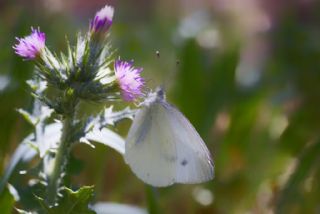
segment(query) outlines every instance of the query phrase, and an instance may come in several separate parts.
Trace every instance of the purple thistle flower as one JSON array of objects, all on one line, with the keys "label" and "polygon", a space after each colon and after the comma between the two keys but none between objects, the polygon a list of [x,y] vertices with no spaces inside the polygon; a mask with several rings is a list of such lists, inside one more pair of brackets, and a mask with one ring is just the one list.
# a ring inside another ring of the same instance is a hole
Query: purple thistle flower
[{"label": "purple thistle flower", "polygon": [[115,63],[115,75],[119,84],[121,91],[122,96],[125,101],[132,101],[136,98],[143,95],[142,90],[143,87],[145,82],[144,79],[140,76],[141,70],[142,72],[143,68],[134,68],[133,66],[133,62],[125,62],[127,61],[116,60]]},{"label": "purple thistle flower", "polygon": [[106,5],[106,6],[96,13],[95,17],[94,18],[91,22],[90,24],[90,28],[91,32],[106,31],[109,29],[112,24],[112,21],[114,13],[114,8],[111,6]]},{"label": "purple thistle flower", "polygon": [[45,33],[41,32],[39,28],[35,29],[31,28],[32,31],[31,34],[23,38],[16,38],[18,42],[18,43],[13,46],[13,50],[14,49],[16,54],[28,60],[30,60],[34,59],[39,55],[41,51],[45,46],[45,42],[46,36],[45,38]]}]

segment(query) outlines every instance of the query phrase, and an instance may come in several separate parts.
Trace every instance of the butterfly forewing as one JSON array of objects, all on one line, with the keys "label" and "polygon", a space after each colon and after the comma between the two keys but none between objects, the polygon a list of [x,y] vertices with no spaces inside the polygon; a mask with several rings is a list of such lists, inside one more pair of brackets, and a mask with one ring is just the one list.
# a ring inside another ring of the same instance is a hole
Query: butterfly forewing
[{"label": "butterfly forewing", "polygon": [[138,111],[129,132],[126,143],[125,159],[135,174],[146,183],[155,186],[167,186],[175,182],[175,151],[173,145],[170,141],[171,133],[168,125],[164,124],[167,119],[163,120],[158,119],[167,115],[162,115],[161,106],[157,104],[153,104],[148,107],[143,108]]}]

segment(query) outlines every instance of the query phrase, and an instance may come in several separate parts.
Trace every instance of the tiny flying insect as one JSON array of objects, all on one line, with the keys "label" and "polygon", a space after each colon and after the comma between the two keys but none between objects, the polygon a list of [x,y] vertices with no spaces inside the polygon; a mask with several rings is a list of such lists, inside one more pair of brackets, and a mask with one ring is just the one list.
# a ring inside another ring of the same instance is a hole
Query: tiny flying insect
[{"label": "tiny flying insect", "polygon": [[137,111],[131,127],[126,141],[124,158],[126,162],[137,176],[147,184],[158,187],[163,187],[171,185],[175,183],[187,183],[192,184],[205,182],[214,178],[214,168],[212,159],[209,151],[202,139],[195,129],[185,116],[175,107],[168,103],[165,99],[165,95],[162,88],[158,88],[155,92],[151,92],[141,104],[142,108]]}]

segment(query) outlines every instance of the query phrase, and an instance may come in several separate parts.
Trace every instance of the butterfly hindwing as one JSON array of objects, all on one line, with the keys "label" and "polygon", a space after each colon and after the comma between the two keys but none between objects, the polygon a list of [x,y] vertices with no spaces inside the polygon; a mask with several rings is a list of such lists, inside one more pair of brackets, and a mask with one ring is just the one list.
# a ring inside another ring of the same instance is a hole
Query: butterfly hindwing
[{"label": "butterfly hindwing", "polygon": [[185,116],[173,106],[163,101],[163,107],[166,108],[167,114],[171,116],[169,116],[169,122],[172,132],[173,137],[172,139],[175,146],[176,156],[177,157],[175,173],[175,179],[177,183],[198,183],[202,182],[207,181],[213,178],[214,169],[213,168],[213,163],[209,152],[204,142],[195,129]]}]

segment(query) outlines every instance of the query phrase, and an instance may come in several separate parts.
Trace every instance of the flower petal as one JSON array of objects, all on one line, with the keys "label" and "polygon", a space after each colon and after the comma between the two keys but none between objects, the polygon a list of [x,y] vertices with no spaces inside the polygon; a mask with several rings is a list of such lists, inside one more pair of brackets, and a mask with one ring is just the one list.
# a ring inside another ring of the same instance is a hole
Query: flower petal
[{"label": "flower petal", "polygon": [[142,72],[143,68],[134,68],[133,65],[133,61],[128,62],[126,61],[116,60],[115,63],[115,75],[121,89],[123,99],[127,101],[132,101],[138,97],[142,95],[142,89],[145,83],[144,79],[140,76],[141,71]]}]

